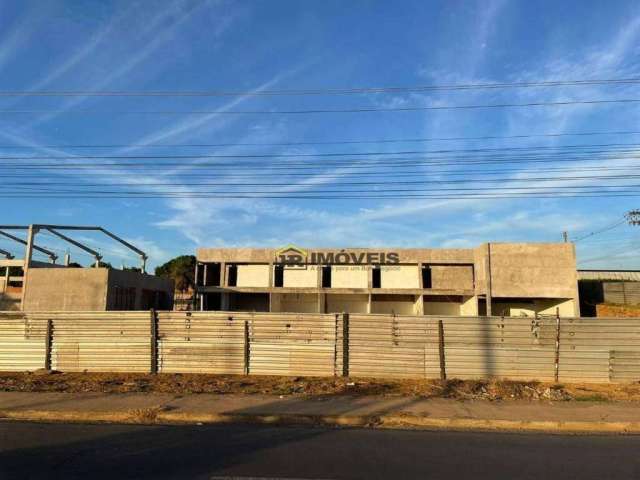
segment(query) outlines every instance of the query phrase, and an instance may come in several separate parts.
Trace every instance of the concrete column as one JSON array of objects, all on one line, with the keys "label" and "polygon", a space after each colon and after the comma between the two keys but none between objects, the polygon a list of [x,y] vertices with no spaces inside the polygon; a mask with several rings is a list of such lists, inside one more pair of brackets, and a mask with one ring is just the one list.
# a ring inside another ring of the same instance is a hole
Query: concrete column
[{"label": "concrete column", "polygon": [[485,274],[486,296],[486,310],[487,316],[492,316],[492,295],[491,288],[492,290],[491,281],[491,247],[490,243],[487,243],[485,262]]},{"label": "concrete column", "polygon": [[322,291],[318,292],[318,313],[326,313],[326,296]]},{"label": "concrete column", "polygon": [[29,225],[27,239],[27,244],[25,250],[25,259],[23,269],[23,282],[21,296],[21,309],[24,310],[25,299],[28,286],[28,273],[32,259],[33,253],[34,238],[39,229],[33,227],[33,225]]},{"label": "concrete column", "polygon": [[226,311],[230,310],[230,301],[229,294],[228,292],[225,292],[221,293],[221,310]]},{"label": "concrete column", "polygon": [[5,280],[4,284],[3,291],[6,291],[8,287],[10,275],[10,267],[8,266],[6,267],[5,268]]},{"label": "concrete column", "polygon": [[279,293],[272,293],[270,296],[270,311],[273,312],[280,312],[281,310],[281,297]]},{"label": "concrete column", "polygon": [[415,308],[414,310],[416,315],[424,315],[424,296],[422,295],[417,295],[416,297],[415,304]]},{"label": "concrete column", "polygon": [[223,287],[227,286],[227,267],[225,262],[220,263],[220,286]]},{"label": "concrete column", "polygon": [[203,266],[203,286],[206,286],[207,284],[208,265],[205,263]]}]

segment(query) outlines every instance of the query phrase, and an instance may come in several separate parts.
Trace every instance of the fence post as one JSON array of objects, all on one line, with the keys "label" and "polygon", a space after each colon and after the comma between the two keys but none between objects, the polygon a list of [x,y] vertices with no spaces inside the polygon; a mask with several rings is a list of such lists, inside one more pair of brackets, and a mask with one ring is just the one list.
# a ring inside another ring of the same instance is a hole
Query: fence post
[{"label": "fence post", "polygon": [[51,358],[52,343],[53,327],[53,323],[51,319],[48,318],[46,328],[45,347],[44,370],[51,370],[51,363],[52,365]]},{"label": "fence post", "polygon": [[555,358],[554,366],[555,368],[554,377],[556,384],[559,380],[559,366],[560,344],[560,319],[559,308],[556,308],[556,331],[555,354]]},{"label": "fence post", "polygon": [[342,364],[343,370],[342,374],[344,378],[349,376],[349,313],[343,313],[343,366]]},{"label": "fence post", "polygon": [[338,376],[337,364],[338,366],[338,332],[339,318],[339,314],[335,314],[334,333],[334,376]]},{"label": "fence post", "polygon": [[158,333],[157,314],[154,308],[150,308],[150,341],[151,345],[150,356],[150,374],[157,374],[158,370]]},{"label": "fence post", "polygon": [[248,376],[250,369],[250,342],[249,327],[249,323],[247,319],[244,322],[244,374]]},{"label": "fence post", "polygon": [[446,373],[445,354],[444,331],[443,322],[440,318],[438,321],[438,338],[439,354],[440,372],[440,376],[441,380],[446,380]]}]

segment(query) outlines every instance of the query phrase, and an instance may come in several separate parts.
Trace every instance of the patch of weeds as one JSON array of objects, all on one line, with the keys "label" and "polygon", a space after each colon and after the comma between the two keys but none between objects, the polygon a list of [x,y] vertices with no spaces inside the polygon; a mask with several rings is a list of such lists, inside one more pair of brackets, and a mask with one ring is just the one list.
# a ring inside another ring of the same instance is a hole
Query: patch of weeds
[{"label": "patch of weeds", "polygon": [[590,394],[592,395],[576,396],[574,398],[575,401],[588,402],[606,402],[610,401],[608,398],[602,395],[598,394]]}]

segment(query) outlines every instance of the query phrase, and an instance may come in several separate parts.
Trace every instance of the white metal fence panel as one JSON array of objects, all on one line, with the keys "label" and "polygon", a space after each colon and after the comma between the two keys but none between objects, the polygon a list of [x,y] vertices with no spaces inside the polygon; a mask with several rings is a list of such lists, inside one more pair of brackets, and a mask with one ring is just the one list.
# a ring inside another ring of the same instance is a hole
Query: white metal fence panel
[{"label": "white metal fence panel", "polygon": [[415,378],[437,378],[440,374],[438,347],[437,319],[423,316],[400,316],[355,314],[348,317],[348,331],[349,341],[348,355],[349,375],[356,376]]},{"label": "white metal fence panel", "polygon": [[151,357],[150,314],[144,310],[134,312],[71,312],[51,314],[28,314],[37,318],[52,319],[53,323],[51,357],[51,368],[59,371],[118,372],[149,372]]},{"label": "white metal fence panel", "polygon": [[26,316],[20,312],[0,312],[0,371],[31,371],[45,367],[45,354],[46,320],[34,319]]},{"label": "white metal fence panel", "polygon": [[331,376],[335,371],[336,347],[336,316],[328,314],[255,313],[249,323],[250,350],[249,373],[260,375],[286,375]]},{"label": "white metal fence panel", "polygon": [[245,353],[245,344],[244,325],[247,315],[230,313],[198,312],[158,312],[158,371],[166,373],[199,373],[240,374],[244,373]]},{"label": "white metal fence panel", "polygon": [[575,318],[560,320],[560,338],[559,377],[561,381],[623,382],[640,380],[640,319],[616,318]]}]

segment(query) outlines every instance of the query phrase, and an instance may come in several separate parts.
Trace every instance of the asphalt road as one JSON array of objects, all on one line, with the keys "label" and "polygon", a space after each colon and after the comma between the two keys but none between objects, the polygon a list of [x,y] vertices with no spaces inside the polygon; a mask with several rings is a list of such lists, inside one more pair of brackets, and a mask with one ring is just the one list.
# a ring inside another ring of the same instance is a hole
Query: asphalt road
[{"label": "asphalt road", "polygon": [[321,479],[376,478],[406,479],[410,478],[487,479],[578,478],[582,480],[624,478],[640,478],[640,436],[570,436],[351,429],[250,426],[140,426],[49,424],[0,422],[0,479],[49,478],[121,479],[126,478],[186,478],[249,477]]}]

